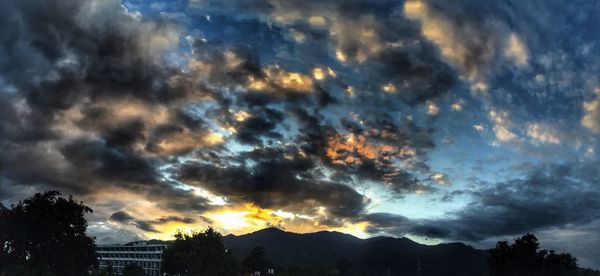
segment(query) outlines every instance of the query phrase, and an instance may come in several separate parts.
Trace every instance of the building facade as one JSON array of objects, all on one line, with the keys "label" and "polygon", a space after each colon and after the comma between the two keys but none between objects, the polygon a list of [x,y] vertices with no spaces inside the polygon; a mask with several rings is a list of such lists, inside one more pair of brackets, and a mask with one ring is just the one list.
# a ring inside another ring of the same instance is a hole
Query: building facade
[{"label": "building facade", "polygon": [[118,244],[106,245],[97,245],[97,251],[100,269],[112,266],[113,270],[119,274],[121,274],[125,266],[131,263],[136,264],[144,269],[146,276],[156,276],[160,275],[162,259],[162,254],[167,245],[161,242],[143,241],[141,242],[136,242],[123,245]]}]

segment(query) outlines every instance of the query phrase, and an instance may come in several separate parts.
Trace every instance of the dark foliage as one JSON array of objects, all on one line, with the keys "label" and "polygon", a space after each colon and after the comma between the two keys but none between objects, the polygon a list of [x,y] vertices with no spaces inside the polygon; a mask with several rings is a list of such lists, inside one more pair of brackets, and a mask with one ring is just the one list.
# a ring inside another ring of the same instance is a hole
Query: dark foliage
[{"label": "dark foliage", "polygon": [[534,234],[528,234],[516,239],[514,244],[509,245],[507,241],[501,241],[497,243],[496,248],[491,250],[488,260],[491,275],[513,276],[538,275],[582,275],[577,266],[577,259],[567,253],[556,253],[552,250],[539,250],[539,243]]},{"label": "dark foliage", "polygon": [[76,276],[87,275],[90,268],[97,265],[95,250],[94,239],[86,235],[87,222],[84,217],[84,213],[92,213],[91,209],[80,202],[75,202],[71,196],[67,199],[60,197],[60,193],[56,191],[51,191],[41,194],[36,194],[31,198],[22,201],[10,208],[0,207],[0,274],[15,275],[47,275]]},{"label": "dark foliage", "polygon": [[112,276],[116,275],[116,274],[112,266],[110,264],[109,266],[101,268],[101,269],[94,271],[89,275],[96,276]]},{"label": "dark foliage", "polygon": [[163,252],[163,272],[174,274],[182,274],[190,276],[224,276],[236,274],[236,266],[235,261],[229,250],[226,250],[222,240],[222,235],[209,227],[205,232],[195,232],[190,235],[179,232],[175,236],[175,240],[173,244]]},{"label": "dark foliage", "polygon": [[254,247],[250,252],[248,256],[242,262],[242,266],[245,272],[253,272],[258,271],[262,274],[266,274],[268,269],[271,268],[271,264],[266,255],[265,248],[261,247]]},{"label": "dark foliage", "polygon": [[132,263],[126,265],[123,270],[123,276],[143,276],[145,275],[144,270],[142,267],[136,264]]}]

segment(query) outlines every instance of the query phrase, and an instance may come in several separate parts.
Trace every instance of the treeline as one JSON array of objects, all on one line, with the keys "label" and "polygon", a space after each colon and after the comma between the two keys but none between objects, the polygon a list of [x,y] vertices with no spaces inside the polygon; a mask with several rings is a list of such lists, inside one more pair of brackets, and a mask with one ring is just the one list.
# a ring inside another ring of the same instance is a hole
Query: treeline
[{"label": "treeline", "polygon": [[488,264],[491,276],[548,276],[546,275],[559,276],[592,275],[600,275],[598,271],[580,268],[577,265],[577,259],[568,253],[557,253],[552,250],[539,249],[539,243],[535,235],[529,233],[517,239],[510,246],[507,241],[502,241],[498,242],[495,248],[490,250],[488,260]]},{"label": "treeline", "polygon": [[[0,276],[80,276],[84,275],[105,276],[116,275],[111,266],[99,270],[94,239],[86,235],[87,223],[83,215],[91,213],[92,209],[80,202],[75,201],[72,197],[64,198],[56,190],[32,196],[7,208],[0,203]],[[268,259],[265,248],[255,246],[241,262],[235,259],[232,251],[226,248],[222,235],[211,228],[202,232],[176,233],[174,242],[163,252],[162,272],[171,275],[206,276],[223,276],[246,275],[258,271],[263,275],[299,276],[304,275],[355,275],[348,269],[352,265],[342,261],[334,266],[311,265],[295,266],[279,266]],[[567,253],[561,253],[540,249],[537,238],[532,234],[527,234],[509,245],[507,241],[498,242],[494,249],[488,251],[489,276],[520,276],[553,275],[560,276],[583,275],[599,275],[598,271],[578,268],[576,258]],[[124,267],[123,276],[141,276],[145,273],[142,268],[134,264]]]},{"label": "treeline", "polygon": [[97,260],[94,239],[86,235],[87,222],[83,215],[93,211],[81,202],[77,202],[71,197],[63,199],[57,191],[53,191],[40,194],[35,194],[32,198],[26,199],[8,208],[0,204],[0,275],[27,276],[31,275],[48,276],[60,275],[71,276],[87,275],[89,270],[97,266]]},{"label": "treeline", "polygon": [[163,251],[163,263],[162,268],[163,272],[174,275],[223,276],[246,275],[254,275],[253,273],[258,272],[262,275],[296,276],[311,275],[319,275],[323,276],[334,275],[340,275],[339,269],[335,268],[323,266],[279,266],[270,261],[264,247],[254,247],[242,261],[238,262],[233,255],[232,251],[225,248],[221,234],[211,228],[209,228],[203,232],[195,232],[188,234],[179,232],[175,234],[175,240],[172,245]]},{"label": "treeline", "polygon": [[[100,269],[96,252],[95,239],[86,235],[87,223],[84,214],[92,213],[92,209],[81,202],[75,201],[72,197],[64,198],[56,190],[37,194],[9,207],[0,205],[0,276],[80,276],[84,275],[105,276],[115,275],[114,269],[110,267]],[[233,275],[242,275],[248,272],[260,271],[262,275],[268,275],[269,269],[274,269],[277,275],[328,275],[320,268],[285,268],[275,267],[267,258],[264,248],[255,247],[241,263],[234,258],[231,251],[225,248],[221,234],[209,227],[205,232],[194,232],[190,234],[176,233],[174,243],[163,252],[162,272],[174,275],[228,276]],[[123,276],[140,276],[145,274],[142,267],[130,263],[124,268]]]}]

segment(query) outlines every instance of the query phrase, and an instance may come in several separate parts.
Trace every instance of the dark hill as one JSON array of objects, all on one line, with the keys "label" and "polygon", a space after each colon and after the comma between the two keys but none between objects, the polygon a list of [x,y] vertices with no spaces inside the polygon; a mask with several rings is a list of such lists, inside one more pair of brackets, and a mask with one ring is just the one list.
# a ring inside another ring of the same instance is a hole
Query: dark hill
[{"label": "dark hill", "polygon": [[486,252],[460,243],[453,243],[430,246],[420,244],[406,238],[379,237],[368,239],[360,239],[350,235],[337,232],[321,232],[302,234],[287,232],[274,228],[268,228],[252,233],[238,236],[230,235],[224,237],[224,241],[228,248],[232,249],[235,256],[241,260],[246,257],[251,248],[261,246],[265,248],[269,259],[279,266],[328,267],[342,275],[487,275]]},{"label": "dark hill", "polygon": [[261,246],[265,248],[270,259],[280,265],[286,265],[297,264],[301,265],[330,264],[334,264],[338,261],[352,257],[353,252],[365,241],[351,235],[335,232],[329,232],[325,231],[305,234],[286,232],[276,228],[268,228],[255,232],[239,236],[229,235],[224,237],[224,241],[238,259],[243,259],[254,246]]}]

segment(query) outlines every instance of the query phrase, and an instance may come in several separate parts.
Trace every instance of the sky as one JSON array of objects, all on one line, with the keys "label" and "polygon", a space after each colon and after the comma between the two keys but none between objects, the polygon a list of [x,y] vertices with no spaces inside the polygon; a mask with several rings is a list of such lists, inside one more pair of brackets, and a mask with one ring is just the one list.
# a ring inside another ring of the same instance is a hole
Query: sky
[{"label": "sky", "polygon": [[154,238],[170,239],[176,230],[188,231],[211,226],[225,234],[241,234],[272,226],[294,232],[339,231],[365,238],[378,235],[405,236],[425,244],[460,241],[481,248],[493,247],[497,240],[511,240],[530,231],[539,237],[542,247],[572,253],[582,266],[600,268],[600,175],[598,150],[600,130],[600,17],[600,3],[593,1],[501,0],[421,1],[243,0],[46,0],[10,0],[0,2],[0,77],[0,201],[6,206],[44,190],[57,190],[84,202],[95,211],[88,216],[88,232],[102,244]]}]

